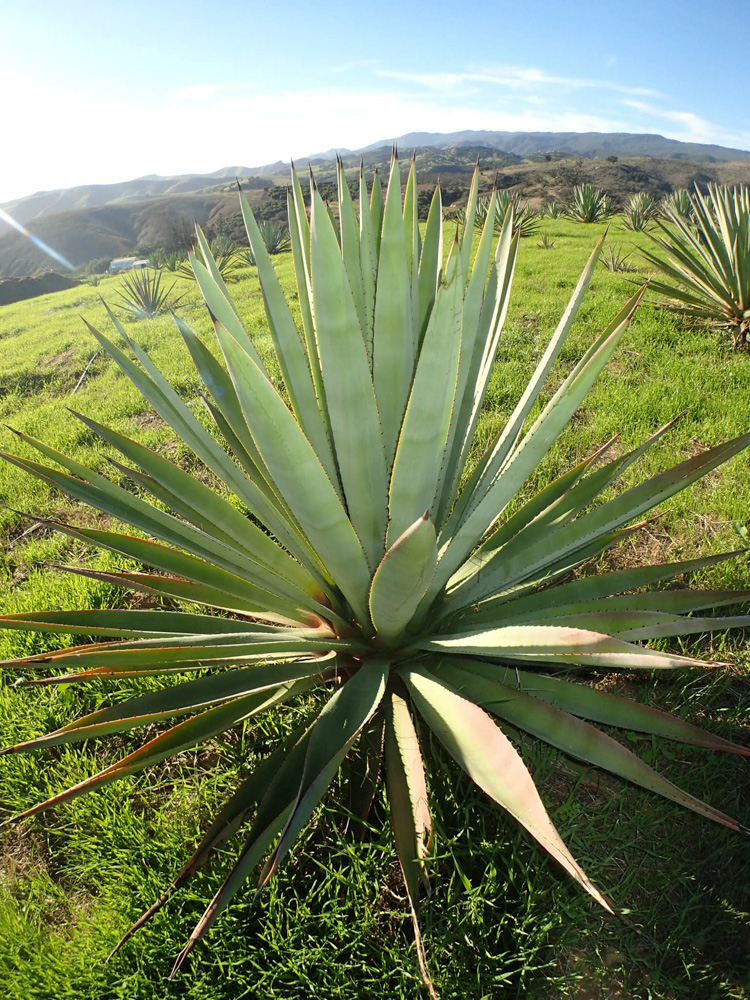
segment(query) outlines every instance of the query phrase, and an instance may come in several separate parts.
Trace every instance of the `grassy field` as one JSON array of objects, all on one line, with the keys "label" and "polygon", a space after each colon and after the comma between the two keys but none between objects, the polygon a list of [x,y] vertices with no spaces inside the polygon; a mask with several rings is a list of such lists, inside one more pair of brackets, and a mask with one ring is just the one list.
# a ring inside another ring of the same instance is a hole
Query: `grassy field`
[{"label": "grassy field", "polygon": [[[200,1000],[415,997],[422,995],[410,926],[383,800],[364,830],[330,799],[258,904],[249,885],[174,983],[165,976],[233,856],[232,844],[108,964],[105,957],[123,932],[176,874],[217,805],[276,739],[295,725],[303,708],[292,706],[136,778],[128,778],[5,832],[0,843],[0,982],[9,1000],[156,1000],[176,997]],[[602,913],[431,745],[436,845],[431,867],[435,892],[422,911],[429,959],[440,998],[548,997],[741,1000],[750,996],[750,856],[745,839],[634,788],[580,767],[531,741],[523,749],[557,827],[593,881],[626,911],[621,921]],[[537,484],[575,463],[618,431],[623,451],[686,408],[674,430],[626,478],[626,484],[749,429],[750,358],[731,352],[729,340],[706,328],[695,329],[646,303],[609,366],[540,472]],[[194,460],[110,361],[98,354],[76,396],[70,395],[97,346],[79,317],[107,332],[110,325],[99,296],[113,303],[120,278],[103,278],[97,287],[87,286],[0,308],[0,420],[104,472],[108,452],[68,410],[74,407],[191,467]],[[124,566],[122,559],[88,551],[37,522],[38,515],[91,524],[105,520],[3,462],[0,473],[0,613],[47,607],[124,606],[133,598],[107,585],[58,572],[54,564]],[[602,227],[547,220],[541,226],[555,247],[541,250],[535,237],[522,242],[511,305],[479,435],[479,448],[508,415],[539,358]],[[743,454],[664,506],[662,517],[605,557],[612,566],[673,560],[743,547],[737,533],[750,526],[750,455]],[[728,662],[721,670],[685,672],[664,681],[618,676],[610,684],[740,742],[750,743],[750,656],[741,634],[675,640],[675,648]],[[128,737],[0,760],[0,820],[81,779],[141,741]],[[627,743],[676,782],[750,825],[746,761],[626,734]],[[0,694],[0,744],[7,745],[43,732],[106,703],[105,686],[13,689],[10,674]],[[543,402],[648,272],[613,274],[600,265]],[[188,401],[202,412],[188,357],[169,317],[126,326]],[[242,318],[268,361],[269,341],[254,272],[248,271],[232,287]],[[72,643],[63,635],[0,632],[0,659]],[[750,566],[743,555],[707,571],[697,582],[719,587],[750,588]],[[211,327],[195,286],[187,283],[179,314],[208,340]],[[608,241],[626,253],[645,242],[613,222]],[[293,289],[291,254],[277,258],[281,283]],[[1,449],[31,455],[25,444],[3,429]]]}]

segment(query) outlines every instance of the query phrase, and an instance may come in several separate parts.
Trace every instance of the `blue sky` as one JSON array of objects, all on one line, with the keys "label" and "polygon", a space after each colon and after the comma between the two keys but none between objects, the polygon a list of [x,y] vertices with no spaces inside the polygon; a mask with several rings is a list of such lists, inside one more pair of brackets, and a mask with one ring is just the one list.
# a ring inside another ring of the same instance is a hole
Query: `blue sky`
[{"label": "blue sky", "polygon": [[167,174],[212,171],[227,165],[251,166],[332,148],[354,148],[411,131],[455,131],[460,129],[654,132],[675,138],[750,149],[750,107],[745,71],[750,34],[747,0],[603,2],[446,2],[312,3],[295,0],[210,4],[184,0],[123,0],[119,3],[1,0],[0,84],[2,88],[0,202],[43,189],[125,180],[148,173]]}]

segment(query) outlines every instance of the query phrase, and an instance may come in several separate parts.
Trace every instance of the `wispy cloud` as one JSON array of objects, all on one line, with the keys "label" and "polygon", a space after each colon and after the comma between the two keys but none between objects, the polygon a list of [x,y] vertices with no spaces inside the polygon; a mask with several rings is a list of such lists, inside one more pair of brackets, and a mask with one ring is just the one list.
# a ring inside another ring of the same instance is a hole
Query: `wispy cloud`
[{"label": "wispy cloud", "polygon": [[[746,131],[733,132],[690,111],[660,107],[651,103],[638,100],[626,99],[620,103],[639,112],[652,122],[662,122],[661,126],[671,137],[685,141],[709,144],[717,144],[747,148],[750,144],[750,132]],[[669,128],[670,123],[676,123],[679,129]]]},{"label": "wispy cloud", "polygon": [[502,66],[456,72],[418,73],[384,69],[377,70],[377,74],[382,77],[407,82],[438,91],[450,90],[458,86],[481,84],[509,88],[514,90],[545,87],[606,90],[636,96],[660,96],[659,92],[649,88],[635,87],[610,80],[553,75],[535,67],[524,67]]}]

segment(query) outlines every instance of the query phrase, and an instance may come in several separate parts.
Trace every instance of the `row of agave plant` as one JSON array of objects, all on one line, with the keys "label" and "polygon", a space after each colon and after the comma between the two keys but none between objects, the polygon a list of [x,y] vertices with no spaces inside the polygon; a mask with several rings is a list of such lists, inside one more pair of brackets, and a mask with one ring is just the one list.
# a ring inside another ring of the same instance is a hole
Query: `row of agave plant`
[{"label": "row of agave plant", "polygon": [[201,232],[190,262],[216,333],[213,348],[176,316],[174,321],[196,368],[213,434],[110,312],[120,344],[90,326],[91,334],[183,442],[225,487],[217,492],[157,452],[81,413],[79,420],[119,455],[109,479],[22,432],[18,438],[43,458],[3,453],[5,460],[74,498],[138,529],[139,534],[46,521],[64,535],[137,561],[143,570],[120,572],[71,567],[71,571],[161,598],[162,609],[44,610],[1,617],[2,628],[90,634],[95,641],[1,664],[31,683],[76,684],[133,678],[169,680],[4,751],[28,753],[160,724],[160,733],[93,776],[23,811],[18,821],[162,761],[296,699],[309,706],[307,720],[238,785],[174,880],[122,939],[149,920],[229,837],[244,835],[235,861],[175,963],[174,974],[254,870],[260,890],[284,860],[357,743],[374,778],[383,779],[424,977],[428,983],[417,917],[430,852],[429,759],[421,752],[429,731],[479,787],[523,826],[542,849],[609,913],[614,905],[594,886],[560,837],[513,739],[520,730],[593,767],[602,768],[738,832],[740,822],[679,788],[598,726],[604,725],[740,755],[750,750],[678,718],[589,684],[601,671],[664,672],[709,666],[695,657],[650,648],[647,641],[747,626],[750,616],[703,612],[748,603],[750,592],[652,588],[737,554],[587,574],[591,561],[639,529],[650,511],[748,447],[750,434],[711,448],[626,489],[621,478],[673,425],[662,426],[634,450],[620,454],[613,439],[534,494],[527,486],[622,339],[644,293],[640,288],[592,341],[564,380],[544,399],[545,382],[567,339],[602,250],[599,240],[524,393],[481,457],[473,459],[475,437],[507,312],[520,239],[510,210],[494,242],[495,192],[476,250],[471,249],[478,199],[476,173],[462,229],[444,257],[440,188],[435,191],[424,233],[419,228],[414,163],[403,196],[398,161],[394,154],[386,193],[360,175],[358,216],[342,169],[338,172],[340,216],[335,221],[313,185],[309,216],[295,172],[287,208],[297,286],[294,308],[279,281],[249,204],[240,199],[284,388],[273,379],[241,321]]},{"label": "row of agave plant", "polygon": [[[697,189],[692,193],[682,190],[675,191],[659,205],[652,196],[642,192],[631,196],[622,221],[629,230],[646,232],[654,248],[638,251],[646,262],[656,269],[657,279],[650,282],[650,290],[662,296],[661,303],[686,317],[709,323],[729,332],[737,349],[750,347],[750,188],[742,185],[733,188],[709,185],[706,194]],[[585,185],[578,193],[579,221],[602,221],[612,215],[612,207],[602,190]],[[611,270],[635,270],[624,255],[610,247],[608,256],[601,256],[602,263]]]},{"label": "row of agave plant", "polygon": [[[694,218],[690,193],[683,189],[677,190],[664,197],[661,201],[648,192],[637,192],[630,196],[621,209],[604,190],[588,183],[575,186],[571,198],[563,202],[552,199],[546,200],[537,212],[523,200],[520,192],[507,189],[497,192],[495,205],[496,211],[496,228],[499,233],[508,210],[512,206],[514,210],[516,228],[523,237],[537,235],[540,218],[561,218],[584,223],[594,223],[606,221],[617,215],[622,215],[622,224],[632,231],[645,231],[648,226],[660,219],[667,220],[671,218],[671,213],[675,212],[688,219]],[[488,210],[489,200],[479,198],[475,223],[476,228],[482,228]]]}]

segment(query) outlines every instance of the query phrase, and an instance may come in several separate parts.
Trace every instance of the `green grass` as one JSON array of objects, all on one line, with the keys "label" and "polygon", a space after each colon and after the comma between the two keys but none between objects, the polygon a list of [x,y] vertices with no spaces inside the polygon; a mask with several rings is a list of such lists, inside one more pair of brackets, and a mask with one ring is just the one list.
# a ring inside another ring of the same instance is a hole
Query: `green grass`
[{"label": "green grass", "polygon": [[[165,980],[173,960],[233,858],[233,843],[107,965],[104,958],[126,928],[174,877],[218,804],[277,738],[296,724],[304,707],[295,705],[142,775],[117,782],[5,833],[0,845],[0,981],[9,1000],[314,998],[417,997],[421,992],[411,929],[382,798],[365,829],[346,816],[346,776],[257,904],[249,885],[173,984]],[[596,884],[628,912],[622,922],[606,916],[448,762],[437,746],[429,747],[436,830],[431,899],[423,908],[423,923],[432,972],[441,998],[534,997],[742,1000],[750,995],[750,854],[744,839],[635,788],[580,768],[531,740],[523,749],[561,834]],[[748,430],[750,358],[732,352],[728,339],[645,304],[612,362],[539,473],[537,485],[621,431],[620,448],[627,449],[686,407],[689,412],[627,479],[643,477],[707,446]],[[79,315],[106,332],[110,328],[99,295],[113,302],[118,277],[0,309],[0,419],[103,471],[107,452],[66,408],[76,408],[191,466],[192,458],[113,364],[99,355],[74,398],[71,393],[96,348]],[[556,241],[553,251],[537,248],[538,237],[522,241],[511,306],[480,431],[484,442],[508,415],[539,357],[602,227],[545,219],[541,231]],[[106,584],[61,574],[48,563],[123,566],[113,555],[93,553],[50,532],[8,509],[0,508],[0,610],[121,605],[130,598]],[[613,564],[686,558],[739,546],[731,522],[750,523],[750,458],[743,454],[664,506],[663,517],[605,558]],[[683,649],[728,662],[724,670],[687,672],[664,680],[621,678],[616,683],[634,697],[668,708],[723,735],[748,742],[750,660],[741,634],[683,640]],[[0,759],[1,816],[9,816],[116,759],[140,740],[130,734],[112,741]],[[750,824],[746,762],[689,748],[625,735],[639,754],[691,791]],[[105,703],[109,689],[94,683],[84,689],[5,687],[0,694],[0,742],[4,745],[38,734]],[[647,272],[613,275],[601,265],[542,403],[573,365]],[[195,409],[201,411],[186,352],[168,316],[138,324],[126,317],[126,326]],[[0,501],[17,510],[89,523],[100,518],[4,463],[0,467]],[[231,285],[241,314],[269,364],[269,342],[254,270]],[[67,635],[0,632],[0,657],[10,658],[73,642]],[[718,587],[750,587],[747,559],[715,566],[700,581]],[[187,282],[179,314],[208,338],[211,328],[196,286]],[[646,241],[613,222],[609,241],[626,253]],[[274,259],[283,285],[294,288],[290,254]],[[31,453],[7,431],[0,447]]]}]

